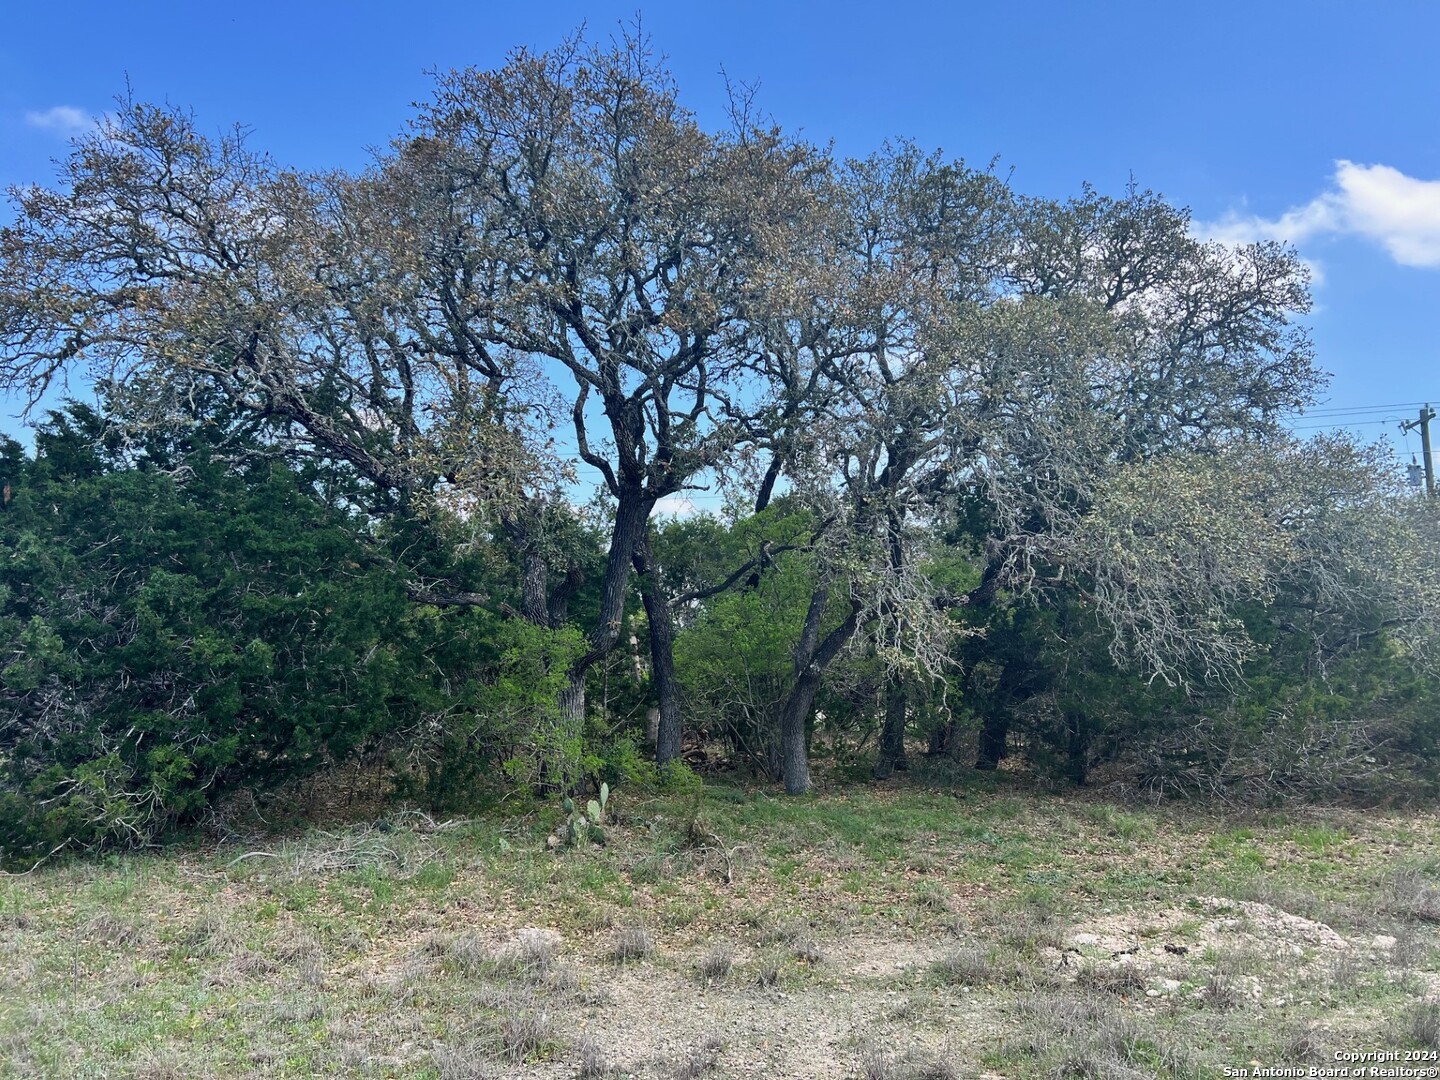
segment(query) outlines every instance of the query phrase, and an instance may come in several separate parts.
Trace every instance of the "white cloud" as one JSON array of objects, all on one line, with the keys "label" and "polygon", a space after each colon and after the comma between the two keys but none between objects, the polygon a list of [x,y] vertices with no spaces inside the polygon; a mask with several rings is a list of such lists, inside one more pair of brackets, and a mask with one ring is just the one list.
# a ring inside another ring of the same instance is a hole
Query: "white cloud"
[{"label": "white cloud", "polygon": [[97,119],[83,109],[67,105],[59,105],[43,111],[26,112],[25,121],[29,126],[68,138],[79,135],[93,128]]},{"label": "white cloud", "polygon": [[1230,244],[1276,239],[1302,248],[1307,241],[1325,236],[1348,235],[1361,237],[1383,246],[1397,263],[1411,267],[1440,268],[1440,180],[1417,180],[1387,165],[1363,165],[1341,159],[1336,165],[1332,188],[1304,205],[1292,209],[1275,219],[1231,212],[1216,222],[1197,225],[1197,233]]}]

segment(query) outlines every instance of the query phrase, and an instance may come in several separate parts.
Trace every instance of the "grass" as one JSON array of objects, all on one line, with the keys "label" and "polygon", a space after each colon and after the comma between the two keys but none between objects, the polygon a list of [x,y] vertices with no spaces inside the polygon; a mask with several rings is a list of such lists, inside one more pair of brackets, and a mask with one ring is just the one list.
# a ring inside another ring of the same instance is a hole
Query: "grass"
[{"label": "grass", "polygon": [[891,1080],[1000,1073],[1006,1076],[1207,1076],[1261,1054],[1268,1065],[1323,1059],[1332,1049],[1365,1045],[1427,1049],[1440,1041],[1440,1010],[1425,988],[1439,977],[1440,871],[1433,858],[1440,823],[1432,813],[1297,811],[1265,816],[1186,805],[1143,809],[1013,790],[994,777],[958,792],[909,781],[794,800],[736,786],[676,799],[613,796],[621,818],[604,848],[546,851],[559,809],[537,806],[482,820],[438,823],[422,815],[392,814],[386,822],[48,866],[0,882],[0,1076],[273,1076],[562,1077],[786,1075],[825,1053],[835,1076]]},{"label": "grass", "polygon": [[729,976],[733,966],[733,955],[730,949],[722,944],[711,949],[701,960],[698,966],[698,973],[701,983],[707,986],[722,982]]}]

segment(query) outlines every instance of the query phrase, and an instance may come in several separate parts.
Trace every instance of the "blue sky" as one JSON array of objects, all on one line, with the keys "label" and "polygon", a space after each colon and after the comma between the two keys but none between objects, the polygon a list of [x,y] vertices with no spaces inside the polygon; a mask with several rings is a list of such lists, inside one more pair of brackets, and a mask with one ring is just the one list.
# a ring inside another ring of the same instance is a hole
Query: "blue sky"
[{"label": "blue sky", "polygon": [[[1309,320],[1323,366],[1335,374],[1323,408],[1343,410],[1440,399],[1440,82],[1433,73],[1440,5],[1430,2],[1332,3],[1316,0],[1185,3],[787,3],[653,4],[642,16],[657,49],[667,55],[689,107],[719,124],[725,72],[760,86],[759,101],[780,122],[849,154],[862,154],[898,134],[980,165],[995,157],[1020,192],[1064,197],[1087,182],[1117,193],[1131,177],[1192,210],[1210,234],[1236,239],[1266,236],[1291,240],[1317,269],[1316,312]],[[500,64],[512,46],[550,47],[583,22],[598,36],[635,17],[637,3],[272,3],[15,4],[0,42],[0,184],[47,183],[71,133],[107,109],[129,81],[137,98],[191,106],[204,126],[217,130],[239,121],[281,162],[307,168],[359,166],[405,124],[412,102],[428,95],[428,70]],[[1375,420],[1414,416],[1409,405],[1365,414],[1332,412],[1296,423],[1366,422],[1358,431],[1375,438],[1394,429]],[[17,431],[12,408],[0,408],[0,430]]]}]

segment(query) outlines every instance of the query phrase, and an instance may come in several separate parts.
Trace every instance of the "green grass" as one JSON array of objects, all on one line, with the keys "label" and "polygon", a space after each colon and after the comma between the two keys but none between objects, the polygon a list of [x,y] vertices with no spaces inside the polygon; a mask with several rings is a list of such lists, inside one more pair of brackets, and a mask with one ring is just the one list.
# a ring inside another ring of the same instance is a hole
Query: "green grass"
[{"label": "green grass", "polygon": [[[781,1075],[798,1047],[746,1025],[792,1009],[795,1030],[849,1002],[865,1015],[836,1047],[835,1076],[859,1076],[865,1058],[915,1072],[918,1061],[957,1061],[955,1076],[993,1069],[1015,1078],[1072,1075],[1202,1076],[1262,1054],[1270,1065],[1315,1059],[1338,1047],[1420,1045],[1440,1029],[1424,991],[1437,963],[1434,928],[1440,912],[1436,817],[1426,813],[1239,814],[1190,805],[1145,809],[1013,792],[989,777],[963,797],[918,782],[792,800],[733,786],[682,799],[613,797],[621,817],[604,848],[547,850],[557,806],[438,827],[418,815],[393,815],[387,823],[67,863],[0,880],[0,1076],[482,1076],[490,1066],[575,1075],[589,1059],[657,1078],[701,1062],[708,1075],[744,1074],[751,1064]],[[504,944],[523,926],[551,928],[564,938],[555,955],[517,963]],[[676,994],[668,1010],[619,1038],[629,999],[656,991]],[[634,1050],[660,1027],[693,1024],[691,1053]],[[651,945],[614,964],[616,943],[642,925]],[[723,1014],[724,1043],[709,1046],[703,1024]],[[1343,951],[1313,926],[1346,935]],[[1377,953],[1376,934],[1397,942]]]}]

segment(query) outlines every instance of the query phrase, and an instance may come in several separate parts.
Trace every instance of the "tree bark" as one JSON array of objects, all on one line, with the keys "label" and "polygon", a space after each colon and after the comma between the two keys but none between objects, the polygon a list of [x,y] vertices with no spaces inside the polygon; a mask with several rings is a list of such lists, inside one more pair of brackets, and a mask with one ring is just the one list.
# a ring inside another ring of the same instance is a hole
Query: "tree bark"
[{"label": "tree bark", "polygon": [[787,699],[782,716],[781,733],[781,763],[785,792],[789,795],[805,794],[810,788],[806,725],[820,681],[820,671],[811,666],[800,674]]},{"label": "tree bark", "polygon": [[538,626],[551,626],[548,609],[548,568],[545,560],[539,552],[526,549],[522,556],[522,615],[525,620]]},{"label": "tree bark", "polygon": [[588,669],[611,652],[619,640],[629,577],[637,547],[643,543],[649,515],[656,500],[638,489],[622,490],[619,498],[610,546],[602,580],[601,601],[597,622],[590,636],[590,649],[575,662],[571,675],[582,677]]},{"label": "tree bark", "polygon": [[904,743],[907,715],[908,697],[903,678],[898,672],[891,672],[887,678],[885,719],[881,737],[880,754],[874,772],[876,779],[886,779],[896,771],[906,771],[908,767]]},{"label": "tree bark", "polygon": [[786,795],[804,794],[810,787],[806,725],[823,672],[858,630],[862,604],[852,597],[848,617],[820,641],[819,632],[829,595],[829,586],[821,586],[814,591],[794,661],[795,680],[782,712],[781,733],[781,764]]},{"label": "tree bark", "polygon": [[[585,672],[576,672],[572,670],[567,684],[560,692],[557,703],[565,739],[578,741],[583,738],[586,704]],[[567,774],[561,778],[562,789],[568,792],[579,781],[580,777],[568,774],[568,766],[574,763],[567,760]]]},{"label": "tree bark", "polygon": [[648,621],[653,683],[656,695],[659,718],[656,740],[656,761],[661,767],[681,757],[683,729],[674,661],[674,625],[669,596],[654,558],[648,534],[637,546],[633,560]]},{"label": "tree bark", "polygon": [[1005,663],[999,678],[993,700],[983,719],[975,768],[982,770],[995,770],[1008,753],[1008,735],[1015,705],[1032,697],[1038,690],[1030,662],[1013,654]]},{"label": "tree bark", "polygon": [[1010,718],[1008,705],[998,704],[985,714],[980,733],[978,755],[974,767],[978,770],[995,770],[1007,754],[1007,746]]}]

